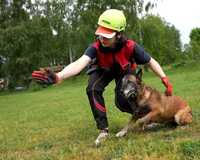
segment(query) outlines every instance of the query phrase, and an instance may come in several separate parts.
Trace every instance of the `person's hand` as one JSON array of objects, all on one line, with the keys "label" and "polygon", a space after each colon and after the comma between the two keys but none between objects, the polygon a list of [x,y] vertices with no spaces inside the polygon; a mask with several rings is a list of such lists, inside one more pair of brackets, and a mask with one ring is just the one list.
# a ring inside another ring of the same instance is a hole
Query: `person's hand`
[{"label": "person's hand", "polygon": [[165,94],[168,96],[171,96],[173,91],[173,87],[171,83],[169,81],[168,77],[163,77],[161,78],[162,82],[166,88]]},{"label": "person's hand", "polygon": [[42,85],[49,85],[56,84],[58,81],[58,77],[55,72],[54,72],[50,69],[39,69],[41,70],[33,71],[32,74],[32,79],[33,79],[38,83]]}]

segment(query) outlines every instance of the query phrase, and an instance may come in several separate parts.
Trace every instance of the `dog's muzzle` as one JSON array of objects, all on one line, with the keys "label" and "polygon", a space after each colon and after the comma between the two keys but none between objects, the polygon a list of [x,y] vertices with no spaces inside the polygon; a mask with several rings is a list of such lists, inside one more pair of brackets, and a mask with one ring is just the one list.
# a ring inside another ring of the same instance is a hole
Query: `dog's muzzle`
[{"label": "dog's muzzle", "polygon": [[132,98],[136,98],[137,94],[137,91],[134,89],[133,89],[129,91],[126,96],[128,98],[126,99]]},{"label": "dog's muzzle", "polygon": [[126,99],[133,98],[131,99],[135,99],[137,96],[137,86],[136,82],[134,82],[130,80],[129,80],[127,76],[125,76],[122,80],[121,88],[121,92]]},{"label": "dog's muzzle", "polygon": [[125,88],[127,89],[121,90],[121,91],[125,98],[127,99],[132,98],[136,98],[137,96],[137,90],[134,88],[129,89]]}]

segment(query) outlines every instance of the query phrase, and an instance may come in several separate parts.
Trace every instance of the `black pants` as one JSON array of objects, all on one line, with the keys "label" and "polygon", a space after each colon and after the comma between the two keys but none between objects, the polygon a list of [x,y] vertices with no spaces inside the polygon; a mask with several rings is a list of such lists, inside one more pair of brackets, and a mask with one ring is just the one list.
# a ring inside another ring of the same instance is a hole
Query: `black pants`
[{"label": "black pants", "polygon": [[90,75],[88,85],[86,90],[90,104],[93,115],[98,129],[103,129],[108,127],[108,122],[106,114],[106,109],[104,101],[103,94],[104,91],[106,86],[114,79],[115,79],[116,86],[115,91],[115,103],[118,108],[123,112],[132,113],[132,110],[127,101],[123,96],[120,91],[121,81],[123,77],[123,73],[122,75],[116,75],[112,73],[114,72],[102,70],[98,70],[96,71],[95,71]]}]

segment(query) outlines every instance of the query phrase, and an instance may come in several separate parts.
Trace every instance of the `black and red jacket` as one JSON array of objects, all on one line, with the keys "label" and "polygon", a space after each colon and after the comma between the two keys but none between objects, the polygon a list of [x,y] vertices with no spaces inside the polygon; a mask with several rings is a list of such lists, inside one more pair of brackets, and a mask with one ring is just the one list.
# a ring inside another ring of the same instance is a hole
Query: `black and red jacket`
[{"label": "black and red jacket", "polygon": [[131,40],[127,40],[124,44],[122,48],[119,50],[115,52],[109,52],[105,53],[100,50],[100,42],[98,41],[94,42],[92,45],[97,51],[97,65],[101,68],[106,69],[110,69],[116,63],[118,63],[119,64],[122,71],[125,71],[129,68],[127,67],[131,67],[132,70],[135,70],[137,66],[133,58],[134,51],[133,47],[134,48],[136,43],[135,42]]}]

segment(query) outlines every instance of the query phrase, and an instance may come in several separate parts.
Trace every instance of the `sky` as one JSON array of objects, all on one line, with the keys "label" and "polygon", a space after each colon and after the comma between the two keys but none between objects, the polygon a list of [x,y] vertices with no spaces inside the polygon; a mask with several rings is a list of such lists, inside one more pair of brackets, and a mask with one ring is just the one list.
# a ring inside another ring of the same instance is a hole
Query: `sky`
[{"label": "sky", "polygon": [[[192,29],[198,27],[200,28],[200,0],[159,0],[158,4],[157,2],[157,6],[155,9],[154,8],[152,13],[156,15],[157,14],[158,14],[171,24],[172,24],[180,31],[181,39],[182,43],[184,44],[189,43],[189,35]],[[146,0],[144,1],[148,1],[150,0]],[[150,1],[154,1],[156,0],[152,0]]]}]

